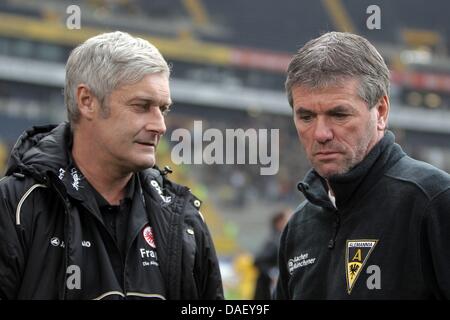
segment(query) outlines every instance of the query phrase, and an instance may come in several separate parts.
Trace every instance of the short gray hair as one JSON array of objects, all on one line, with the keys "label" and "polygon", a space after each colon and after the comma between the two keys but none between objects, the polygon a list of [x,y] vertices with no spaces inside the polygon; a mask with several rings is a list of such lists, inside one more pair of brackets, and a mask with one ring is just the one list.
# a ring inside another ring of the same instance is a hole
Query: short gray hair
[{"label": "short gray hair", "polygon": [[381,97],[385,95],[389,96],[389,70],[382,57],[373,45],[366,39],[362,37],[351,33],[329,32],[315,39],[311,40],[304,45],[293,58],[288,66],[287,75],[285,86],[291,108],[293,105],[292,89],[294,85],[304,86],[314,89],[318,89],[341,84],[343,80],[352,79],[357,79],[359,83],[358,93],[359,97],[367,103],[369,108],[374,107]]},{"label": "short gray hair", "polygon": [[146,40],[133,37],[128,33],[117,31],[98,35],[87,40],[72,51],[67,61],[64,94],[65,102],[68,112],[68,120],[73,125],[79,121],[80,114],[77,104],[76,93],[78,85],[82,83],[86,84],[93,93],[99,100],[102,106],[104,114],[108,113],[103,103],[106,97],[115,89],[123,85],[139,82],[145,75],[155,73],[165,73],[170,77],[170,68],[157,48]]}]

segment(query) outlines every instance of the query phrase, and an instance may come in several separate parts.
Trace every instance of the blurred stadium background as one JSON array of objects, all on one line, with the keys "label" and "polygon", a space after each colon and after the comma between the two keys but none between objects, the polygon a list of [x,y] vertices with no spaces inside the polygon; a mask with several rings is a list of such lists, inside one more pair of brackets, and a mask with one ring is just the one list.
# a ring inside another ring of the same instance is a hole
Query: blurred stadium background
[{"label": "blurred stadium background", "polygon": [[[286,68],[292,54],[308,40],[329,30],[350,31],[367,37],[381,52],[392,71],[392,87],[390,127],[406,151],[415,158],[424,160],[448,172],[450,167],[450,24],[448,17],[450,1],[398,0],[394,1],[342,0],[305,1],[295,0],[230,0],[224,1],[202,0],[91,0],[79,1],[49,0],[1,0],[0,5],[0,177],[4,170],[9,151],[20,133],[32,125],[61,122],[66,119],[62,93],[65,62],[72,48],[91,36],[107,31],[122,30],[147,39],[158,47],[173,67],[171,87],[174,107],[167,120],[168,131],[159,150],[158,164],[173,166],[173,180],[189,185],[204,202],[203,212],[212,233],[220,259],[227,298],[252,299],[256,272],[252,265],[253,256],[259,249],[269,231],[270,217],[279,208],[294,208],[302,200],[295,183],[302,178],[309,166],[300,148],[283,88]],[[280,169],[276,176],[260,176],[259,165],[171,165],[170,152],[173,144],[168,138],[176,127],[192,130],[194,120],[203,120],[203,129],[275,128],[280,130]],[[368,6],[376,4],[381,8],[381,30],[369,30],[366,25]],[[66,25],[67,7],[74,4],[81,8],[81,29],[69,30]]]}]

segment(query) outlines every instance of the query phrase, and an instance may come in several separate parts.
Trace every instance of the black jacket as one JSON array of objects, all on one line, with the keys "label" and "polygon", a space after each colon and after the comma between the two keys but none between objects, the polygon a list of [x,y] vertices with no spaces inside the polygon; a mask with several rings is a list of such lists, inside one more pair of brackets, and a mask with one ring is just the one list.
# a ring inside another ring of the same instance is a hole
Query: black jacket
[{"label": "black jacket", "polygon": [[347,173],[328,180],[336,197],[336,210],[329,198],[325,181],[312,169],[298,186],[307,199],[296,211],[283,232],[281,239],[279,257],[280,275],[276,295],[277,299],[411,299],[450,298],[450,175],[430,165],[408,157],[394,141],[394,135],[388,131],[382,140],[374,147],[363,161]]},{"label": "black jacket", "polygon": [[[129,225],[126,257],[121,257],[120,252],[104,226],[94,197],[81,196],[78,190],[83,187],[83,178],[70,163],[70,127],[65,123],[58,126],[34,127],[19,138],[12,152],[6,175],[0,183],[0,299],[112,299],[135,298],[198,299],[223,299],[223,292],[221,278],[215,251],[208,229],[199,212],[200,201],[191,194],[188,188],[172,183],[157,169],[148,169],[137,174],[139,189],[134,193],[131,218]],[[154,295],[149,285],[148,270],[158,264],[162,275],[165,289],[165,295]],[[157,252],[149,244],[155,244],[146,240],[143,231],[148,224],[152,227]],[[121,262],[124,272],[123,283],[119,283],[114,273]]]}]

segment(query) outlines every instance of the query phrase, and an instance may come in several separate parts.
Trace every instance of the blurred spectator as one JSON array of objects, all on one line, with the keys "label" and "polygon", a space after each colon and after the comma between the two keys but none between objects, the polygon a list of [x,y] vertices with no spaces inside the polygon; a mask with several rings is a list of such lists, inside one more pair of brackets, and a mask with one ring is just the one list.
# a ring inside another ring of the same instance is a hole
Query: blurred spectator
[{"label": "blurred spectator", "polygon": [[268,238],[255,258],[254,263],[259,272],[256,282],[254,296],[254,300],[270,300],[278,277],[278,257],[279,240],[282,231],[288,221],[290,214],[290,210],[284,209],[274,214],[271,220],[271,231]]},{"label": "blurred spectator", "polygon": [[236,170],[232,172],[230,179],[230,183],[235,193],[234,202],[233,204],[239,208],[244,206],[246,201],[245,196],[245,192],[246,180],[245,176],[243,172],[239,170]]}]

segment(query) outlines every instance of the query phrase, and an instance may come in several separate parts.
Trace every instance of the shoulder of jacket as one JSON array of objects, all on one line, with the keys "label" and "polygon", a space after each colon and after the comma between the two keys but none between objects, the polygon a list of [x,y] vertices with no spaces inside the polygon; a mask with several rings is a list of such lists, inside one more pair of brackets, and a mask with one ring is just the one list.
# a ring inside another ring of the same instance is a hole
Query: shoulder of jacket
[{"label": "shoulder of jacket", "polygon": [[450,188],[450,175],[444,171],[439,169],[428,163],[414,159],[408,156],[404,156],[392,167],[386,172],[385,176],[406,183],[412,184],[429,199],[433,198],[436,195]]},{"label": "shoulder of jacket", "polygon": [[319,206],[315,205],[309,201],[308,200],[304,200],[295,210],[294,208],[293,214],[290,220],[291,221],[296,221],[294,222],[300,221],[306,219],[308,219],[311,213],[316,213],[316,210],[322,210]]},{"label": "shoulder of jacket", "polygon": [[200,210],[202,203],[202,201],[195,196],[188,187],[180,185],[171,181],[170,179],[157,168],[152,168],[142,171],[144,179],[144,183],[149,185],[158,192],[161,198],[166,202],[171,202],[171,195],[178,194],[181,189],[187,190],[182,197],[185,197],[187,202],[186,215],[187,220],[192,216],[201,218],[202,221],[205,222],[204,218]]},{"label": "shoulder of jacket", "polygon": [[158,167],[149,168],[140,172],[143,178],[143,184],[150,185],[154,187],[158,187],[164,189],[172,190],[173,192],[177,192],[177,190],[181,188],[186,188],[183,186],[175,183],[167,177],[167,171],[162,171]]},{"label": "shoulder of jacket", "polygon": [[298,207],[294,210],[294,214],[295,214],[302,211],[309,202],[308,200],[304,200],[301,204],[300,202],[300,206],[299,204]]},{"label": "shoulder of jacket", "polygon": [[189,207],[186,212],[188,219],[191,215],[192,216],[196,218],[200,218],[203,223],[205,223],[205,220],[203,215],[200,210],[200,209],[202,202],[196,197],[191,192],[190,196],[191,195],[187,200],[189,205]]},{"label": "shoulder of jacket", "polygon": [[20,225],[22,220],[22,208],[26,200],[30,199],[37,194],[39,189],[46,189],[49,187],[47,185],[37,182],[32,178],[19,174],[14,174],[9,176],[3,177],[0,181],[0,193],[2,197],[12,212],[9,213],[14,214],[16,225]]},{"label": "shoulder of jacket", "polygon": [[20,198],[30,190],[39,187],[48,188],[45,184],[41,183],[30,177],[26,176],[22,174],[14,174],[10,175],[0,178],[0,192],[4,195],[2,196],[10,201],[14,201],[14,198]]}]

